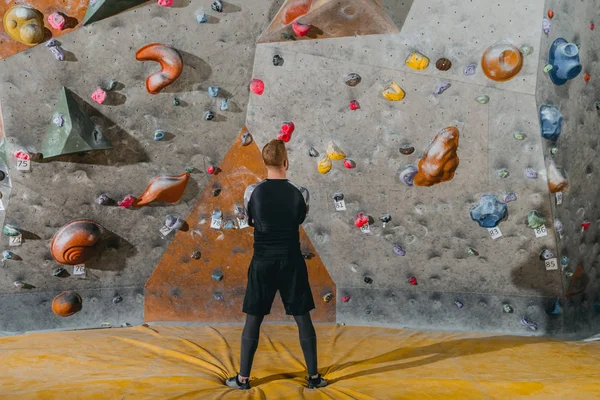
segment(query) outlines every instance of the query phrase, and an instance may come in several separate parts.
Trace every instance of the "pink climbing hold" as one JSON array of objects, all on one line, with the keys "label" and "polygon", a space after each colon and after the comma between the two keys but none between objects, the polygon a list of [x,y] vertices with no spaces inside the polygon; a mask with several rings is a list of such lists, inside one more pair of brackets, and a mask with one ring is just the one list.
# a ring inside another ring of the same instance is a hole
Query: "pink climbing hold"
[{"label": "pink climbing hold", "polygon": [[265,86],[263,81],[255,78],[251,80],[250,86],[250,90],[254,93],[258,95],[262,95],[264,91]]},{"label": "pink climbing hold", "polygon": [[174,4],[174,0],[158,0],[158,5],[164,7],[170,7]]},{"label": "pink climbing hold", "polygon": [[369,217],[363,213],[358,213],[355,218],[354,223],[357,228],[361,228],[365,225],[369,223]]},{"label": "pink climbing hold", "polygon": [[349,109],[353,111],[354,111],[361,108],[357,100],[352,100],[351,102],[350,100]]},{"label": "pink climbing hold", "polygon": [[123,208],[127,209],[131,207],[132,207],[136,200],[136,198],[130,195],[128,195],[121,201],[117,204]]},{"label": "pink climbing hold", "polygon": [[342,302],[346,303],[350,301],[351,297],[348,295],[344,295],[346,296],[342,296]]},{"label": "pink climbing hold", "polygon": [[416,277],[410,277],[408,280],[408,281],[412,286],[413,284],[413,286],[418,284],[417,281]]},{"label": "pink climbing hold", "polygon": [[586,221],[581,224],[582,231],[585,231],[590,227],[591,223]]},{"label": "pink climbing hold", "polygon": [[296,34],[297,35],[302,37],[307,35],[309,31],[312,26],[311,24],[304,24],[297,21],[294,21],[292,25],[293,30]]},{"label": "pink climbing hold", "polygon": [[14,153],[15,158],[23,160],[29,160],[31,159],[30,155],[26,152],[21,150],[19,150]]},{"label": "pink climbing hold", "polygon": [[61,13],[57,12],[54,12],[48,16],[48,21],[52,28],[56,30],[63,30],[63,29],[65,25],[66,21],[64,17]]},{"label": "pink climbing hold", "polygon": [[277,140],[281,140],[287,143],[291,140],[291,136],[295,129],[295,126],[293,122],[284,122],[281,127],[281,130]]},{"label": "pink climbing hold", "polygon": [[350,169],[352,169],[356,167],[356,163],[353,161],[345,158],[344,163],[345,168]]},{"label": "pink climbing hold", "polygon": [[103,104],[106,99],[107,95],[107,94],[103,89],[99,88],[92,94],[91,98],[96,102],[99,104]]},{"label": "pink climbing hold", "polygon": [[212,175],[213,174],[216,172],[216,167],[212,165],[211,165],[207,167],[206,171],[207,173]]},{"label": "pink climbing hold", "polygon": [[590,30],[594,30],[595,26],[594,22],[593,24],[592,22],[590,25]]}]

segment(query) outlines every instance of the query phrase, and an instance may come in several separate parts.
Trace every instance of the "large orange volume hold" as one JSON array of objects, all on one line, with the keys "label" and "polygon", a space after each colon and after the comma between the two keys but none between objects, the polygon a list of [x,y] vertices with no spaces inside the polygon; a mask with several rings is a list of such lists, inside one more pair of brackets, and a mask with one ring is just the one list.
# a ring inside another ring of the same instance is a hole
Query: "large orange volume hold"
[{"label": "large orange volume hold", "polygon": [[523,58],[519,49],[509,44],[496,44],[486,49],[482,56],[481,62],[483,71],[488,78],[495,81],[505,81],[509,80],[515,76],[521,71],[523,63]]},{"label": "large orange volume hold", "polygon": [[181,75],[183,68],[183,59],[180,53],[176,49],[162,44],[154,43],[145,46],[138,50],[135,57],[139,61],[154,61],[159,62],[161,66],[161,70],[148,76],[146,83],[147,91],[152,94],[156,94],[166,87],[174,82]]},{"label": "large orange volume hold", "polygon": [[61,317],[66,317],[71,316],[78,312],[82,309],[82,299],[78,293],[72,292],[64,292],[54,297],[52,304],[52,311],[57,315]]},{"label": "large orange volume hold", "polygon": [[95,252],[95,246],[101,235],[101,226],[92,220],[82,219],[69,222],[56,232],[53,238],[50,246],[51,254],[56,261],[62,264],[75,265],[83,264],[93,256]]},{"label": "large orange volume hold", "polygon": [[457,153],[459,138],[459,130],[455,127],[451,126],[444,129],[437,134],[424,157],[418,162],[418,171],[414,178],[414,184],[418,186],[429,186],[451,180],[459,164],[459,159]]},{"label": "large orange volume hold", "polygon": [[308,13],[311,7],[312,0],[293,0],[285,6],[282,17],[282,21],[284,25],[288,25],[298,18]]},{"label": "large orange volume hold", "polygon": [[146,205],[156,201],[164,201],[170,203],[174,203],[180,200],[184,192],[191,175],[187,172],[177,176],[162,176],[154,177],[150,182],[143,194],[137,198],[135,205],[136,207]]}]

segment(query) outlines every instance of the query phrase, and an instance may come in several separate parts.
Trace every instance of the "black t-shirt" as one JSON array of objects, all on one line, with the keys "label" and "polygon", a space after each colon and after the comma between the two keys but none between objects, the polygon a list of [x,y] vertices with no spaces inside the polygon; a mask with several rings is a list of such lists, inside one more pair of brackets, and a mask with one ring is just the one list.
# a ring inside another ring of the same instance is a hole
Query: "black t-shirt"
[{"label": "black t-shirt", "polygon": [[299,244],[299,227],[304,221],[309,211],[309,191],[305,188],[294,184],[285,179],[267,179],[247,187],[244,195],[245,207],[249,224],[254,227],[254,247],[266,247],[270,248],[291,247]]}]

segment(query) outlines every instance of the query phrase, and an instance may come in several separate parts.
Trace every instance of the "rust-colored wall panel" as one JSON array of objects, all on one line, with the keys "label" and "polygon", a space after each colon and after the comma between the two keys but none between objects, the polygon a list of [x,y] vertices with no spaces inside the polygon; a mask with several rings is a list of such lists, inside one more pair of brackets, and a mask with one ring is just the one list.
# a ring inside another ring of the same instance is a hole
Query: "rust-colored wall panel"
[{"label": "rust-colored wall panel", "polygon": [[[67,1],[61,0],[13,1],[0,1],[0,15],[4,16],[7,10],[16,5],[25,5],[36,9],[44,15],[44,23],[46,30],[45,40],[55,37],[61,36],[79,27],[87,10],[89,0],[71,0]],[[20,52],[31,48],[14,40],[5,32],[2,24],[0,24],[0,60]],[[48,22],[47,17],[54,12],[59,12],[65,15],[67,20],[65,27],[62,31],[54,30]]]},{"label": "rust-colored wall panel", "polygon": [[[213,209],[222,210],[224,222],[235,218],[234,211],[236,205],[243,206],[243,196],[246,187],[261,180],[266,174],[259,149],[254,142],[244,148],[238,137],[219,166],[220,172],[214,176],[200,197],[195,207],[186,219],[189,229],[178,231],[145,286],[145,321],[178,321],[218,323],[242,321],[245,317],[241,310],[247,279],[247,271],[252,256],[253,228],[216,230],[209,227]],[[311,285],[317,309],[312,312],[313,320],[320,322],[335,322],[335,285],[307,235],[301,227],[300,234],[302,250],[314,254],[307,262]],[[274,321],[289,320],[278,295],[267,320]],[[214,271],[221,271],[224,277],[220,282],[210,278]],[[322,296],[331,292],[334,298],[328,303],[324,303]],[[201,258],[197,260],[190,256],[195,251],[201,251]],[[212,298],[215,293],[223,294],[224,302]],[[215,188],[222,189],[218,196],[212,196]],[[240,135],[247,132],[245,126]]]}]

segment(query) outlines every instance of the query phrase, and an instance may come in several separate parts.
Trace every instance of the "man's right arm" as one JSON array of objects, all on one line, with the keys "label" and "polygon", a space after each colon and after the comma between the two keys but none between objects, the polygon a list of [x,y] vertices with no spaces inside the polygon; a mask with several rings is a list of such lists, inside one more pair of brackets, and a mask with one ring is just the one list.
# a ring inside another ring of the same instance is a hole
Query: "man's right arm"
[{"label": "man's right arm", "polygon": [[252,194],[257,185],[258,184],[254,184],[247,187],[244,194],[244,209],[248,219],[248,223],[250,226],[254,226],[254,222],[252,214],[250,205]]}]

